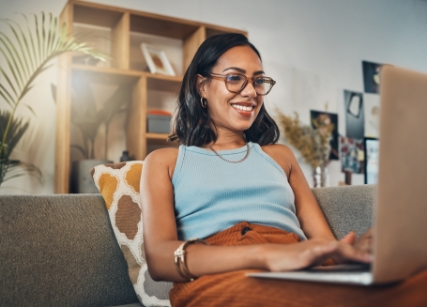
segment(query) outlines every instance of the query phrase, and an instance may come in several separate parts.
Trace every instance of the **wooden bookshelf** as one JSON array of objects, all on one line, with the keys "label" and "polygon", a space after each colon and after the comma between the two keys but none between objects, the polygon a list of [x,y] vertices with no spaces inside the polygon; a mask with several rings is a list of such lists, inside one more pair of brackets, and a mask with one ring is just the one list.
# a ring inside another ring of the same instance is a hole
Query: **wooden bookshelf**
[{"label": "wooden bookshelf", "polygon": [[129,105],[126,123],[126,149],[134,159],[143,160],[147,154],[147,146],[152,143],[158,146],[172,146],[166,143],[168,135],[159,133],[147,133],[147,110],[151,108],[148,98],[149,91],[164,92],[172,92],[177,96],[182,78],[182,73],[175,76],[153,74],[135,64],[144,56],[136,50],[138,43],[132,41],[134,36],[164,39],[170,39],[180,44],[182,58],[180,63],[174,63],[178,70],[184,72],[201,43],[209,36],[221,33],[236,32],[248,35],[245,31],[183,19],[167,16],[88,2],[71,0],[67,2],[60,16],[60,22],[65,23],[70,34],[79,28],[85,28],[99,30],[108,36],[108,50],[100,50],[109,55],[110,59],[107,64],[100,66],[78,63],[76,55],[70,54],[61,56],[58,62],[58,73],[55,158],[55,193],[70,193],[70,167],[72,158],[70,154],[71,106],[72,78],[84,77],[93,82],[106,85],[117,85],[125,83],[130,85],[132,89],[131,101],[123,102]]}]

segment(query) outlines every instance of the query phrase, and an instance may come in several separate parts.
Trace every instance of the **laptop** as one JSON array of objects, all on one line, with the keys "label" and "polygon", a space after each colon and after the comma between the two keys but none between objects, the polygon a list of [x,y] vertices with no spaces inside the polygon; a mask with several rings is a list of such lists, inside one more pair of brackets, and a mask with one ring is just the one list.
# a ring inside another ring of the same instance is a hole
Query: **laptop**
[{"label": "laptop", "polygon": [[379,163],[376,203],[374,205],[374,247],[373,261],[369,266],[363,265],[344,265],[317,267],[303,270],[287,272],[272,272],[250,273],[246,275],[253,277],[354,284],[359,285],[386,284],[399,281],[422,270],[427,268],[427,243],[426,239],[427,231],[427,75],[394,66],[384,65],[381,69],[381,80],[380,95],[381,101]]}]

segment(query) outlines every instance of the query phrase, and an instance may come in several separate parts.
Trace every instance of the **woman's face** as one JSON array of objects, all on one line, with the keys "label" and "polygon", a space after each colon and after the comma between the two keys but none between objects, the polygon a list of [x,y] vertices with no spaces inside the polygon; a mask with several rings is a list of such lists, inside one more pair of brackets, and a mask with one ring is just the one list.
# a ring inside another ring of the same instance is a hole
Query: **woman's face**
[{"label": "woman's face", "polygon": [[[217,129],[219,135],[223,132],[241,133],[250,128],[258,114],[263,103],[263,97],[257,94],[250,79],[245,88],[239,93],[232,93],[227,90],[224,80],[213,78],[208,82],[203,82],[200,88],[200,93],[207,101],[207,106],[209,114]],[[249,77],[255,77],[264,75],[263,67],[260,59],[256,53],[248,46],[238,46],[230,49],[221,56],[218,61],[216,66],[212,69],[212,73],[224,75],[230,73],[241,73]]]}]

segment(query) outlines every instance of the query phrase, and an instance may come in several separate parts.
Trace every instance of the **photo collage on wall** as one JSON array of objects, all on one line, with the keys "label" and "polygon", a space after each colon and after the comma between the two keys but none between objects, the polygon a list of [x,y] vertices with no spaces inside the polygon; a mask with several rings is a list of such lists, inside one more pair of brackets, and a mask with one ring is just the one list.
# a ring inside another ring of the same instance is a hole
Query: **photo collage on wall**
[{"label": "photo collage on wall", "polygon": [[[341,168],[342,172],[350,172],[356,174],[365,174],[365,159],[366,153],[365,148],[366,139],[374,140],[378,140],[379,124],[379,95],[380,81],[379,74],[382,64],[364,61],[362,61],[362,70],[364,86],[364,93],[360,92],[348,90],[344,90],[343,95],[344,100],[345,124],[345,135],[339,137],[340,146]],[[371,164],[375,162],[370,161]]]},{"label": "photo collage on wall", "polygon": [[339,160],[339,146],[338,123],[338,114],[326,112],[311,110],[310,113],[310,120],[312,128],[319,129],[319,128],[315,126],[314,122],[322,122],[327,125],[332,124],[333,128],[331,135],[330,144],[331,149],[330,151],[329,160]]}]

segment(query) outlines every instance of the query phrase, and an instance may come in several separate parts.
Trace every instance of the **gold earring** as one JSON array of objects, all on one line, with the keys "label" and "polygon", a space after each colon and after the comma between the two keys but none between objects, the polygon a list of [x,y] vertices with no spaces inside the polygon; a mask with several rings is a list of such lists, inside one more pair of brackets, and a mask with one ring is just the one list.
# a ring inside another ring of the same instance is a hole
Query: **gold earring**
[{"label": "gold earring", "polygon": [[202,97],[201,96],[201,101],[200,99],[201,105],[204,109],[205,108],[207,107],[207,100]]}]

